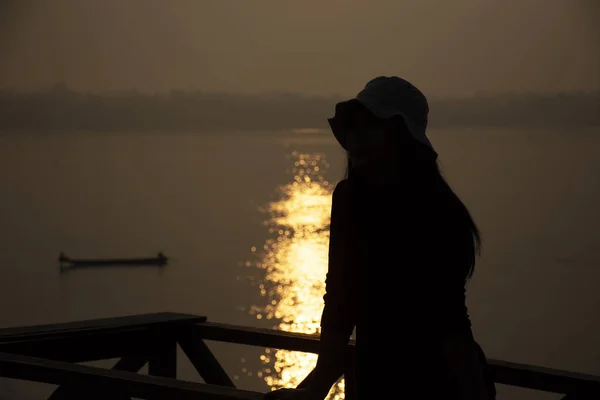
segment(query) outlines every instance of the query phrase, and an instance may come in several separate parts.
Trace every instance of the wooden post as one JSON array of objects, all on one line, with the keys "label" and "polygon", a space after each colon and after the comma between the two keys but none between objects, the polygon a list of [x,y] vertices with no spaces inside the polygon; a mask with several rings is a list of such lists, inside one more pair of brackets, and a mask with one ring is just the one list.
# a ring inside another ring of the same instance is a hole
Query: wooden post
[{"label": "wooden post", "polygon": [[177,379],[177,344],[174,330],[177,327],[165,326],[156,326],[149,329],[150,341],[148,369],[148,375]]},{"label": "wooden post", "polygon": [[356,370],[356,353],[353,348],[346,351],[346,359],[344,372],[345,394],[345,400],[357,400]]}]

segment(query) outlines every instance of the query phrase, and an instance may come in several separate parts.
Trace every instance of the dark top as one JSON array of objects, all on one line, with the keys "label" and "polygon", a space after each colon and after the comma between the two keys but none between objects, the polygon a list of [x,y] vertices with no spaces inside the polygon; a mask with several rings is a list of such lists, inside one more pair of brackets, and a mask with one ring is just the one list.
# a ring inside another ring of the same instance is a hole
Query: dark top
[{"label": "dark top", "polygon": [[[327,331],[349,336],[356,326],[357,354],[357,376],[359,400],[370,398],[362,391],[388,385],[389,390],[407,393],[418,388],[420,395],[448,395],[449,373],[442,359],[443,340],[452,334],[471,338],[471,327],[465,301],[465,286],[469,261],[472,256],[472,239],[470,231],[456,220],[455,206],[444,191],[415,184],[407,186],[375,186],[344,180],[337,185],[333,193],[330,235],[329,266],[326,282],[325,306],[321,323],[322,333]],[[444,387],[443,392],[434,392]]]}]

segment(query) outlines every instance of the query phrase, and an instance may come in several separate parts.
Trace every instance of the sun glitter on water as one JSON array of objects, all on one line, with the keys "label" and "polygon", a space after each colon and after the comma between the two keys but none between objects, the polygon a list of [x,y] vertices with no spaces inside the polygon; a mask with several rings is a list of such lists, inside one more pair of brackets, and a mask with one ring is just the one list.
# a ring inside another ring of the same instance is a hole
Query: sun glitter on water
[{"label": "sun glitter on water", "polygon": [[[315,153],[307,154],[292,152],[290,156],[294,166],[292,170],[293,180],[279,188],[279,200],[271,203],[264,210],[269,216],[267,223],[270,235],[260,252],[253,248],[258,257],[257,267],[265,271],[265,280],[260,286],[261,294],[266,300],[263,306],[254,305],[251,312],[258,318],[277,320],[276,329],[290,332],[319,333],[328,260],[329,226],[333,185],[325,180],[324,173],[329,166],[323,154]],[[277,349],[266,349],[261,358],[263,369],[259,374],[272,389],[296,387],[316,365],[318,355]],[[343,379],[332,389],[329,399],[344,399]]]}]

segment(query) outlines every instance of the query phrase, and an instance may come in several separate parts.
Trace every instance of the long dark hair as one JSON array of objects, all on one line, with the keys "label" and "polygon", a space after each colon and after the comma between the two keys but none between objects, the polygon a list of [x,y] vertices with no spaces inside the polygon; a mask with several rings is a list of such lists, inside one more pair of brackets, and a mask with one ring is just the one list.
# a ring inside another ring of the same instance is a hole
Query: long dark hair
[{"label": "long dark hair", "polygon": [[[417,170],[419,175],[419,180],[429,187],[438,189],[437,192],[441,194],[439,200],[447,202],[449,206],[446,209],[453,214],[453,220],[458,221],[459,224],[468,231],[470,238],[468,242],[469,248],[467,249],[467,265],[466,276],[469,280],[473,275],[477,256],[481,255],[482,244],[481,235],[479,230],[467,207],[452,189],[444,177],[441,170],[437,159],[424,161]],[[354,180],[353,173],[352,162],[348,153],[347,155],[347,164],[344,179]]]}]

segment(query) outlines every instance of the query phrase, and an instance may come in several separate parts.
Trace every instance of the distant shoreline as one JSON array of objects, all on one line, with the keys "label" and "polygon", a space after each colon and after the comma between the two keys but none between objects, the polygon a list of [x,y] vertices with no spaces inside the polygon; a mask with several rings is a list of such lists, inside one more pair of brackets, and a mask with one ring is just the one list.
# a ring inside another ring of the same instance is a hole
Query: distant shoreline
[{"label": "distant shoreline", "polygon": [[[0,89],[0,132],[84,132],[153,132],[226,133],[257,131],[295,131],[299,134],[318,134],[328,132],[327,118],[333,115],[336,103],[342,99],[334,97],[319,97],[296,94],[254,95],[173,91],[165,94],[142,94],[134,92],[111,94],[100,94],[73,92],[62,83],[48,90],[26,93]],[[429,128],[492,128],[563,129],[600,126],[600,92],[547,94],[515,93],[476,95],[470,98],[430,100]]]},{"label": "distant shoreline", "polygon": [[[85,130],[73,130],[69,131],[61,130],[12,130],[0,129],[0,138],[16,137],[20,136],[27,137],[80,136],[118,136],[122,137],[149,136],[156,135],[177,137],[178,136],[213,138],[232,138],[259,139],[263,138],[291,140],[335,140],[330,131],[323,131],[316,133],[307,133],[299,134],[287,129],[283,130],[279,129],[269,130],[260,129],[211,131],[185,130],[107,130],[103,131]],[[497,134],[519,131],[534,134],[587,134],[600,134],[600,125],[580,126],[572,126],[567,127],[536,127],[502,126],[473,126],[451,127],[432,127],[428,128],[429,135],[433,137],[448,134],[475,134],[479,133],[486,134],[492,133]]]}]

